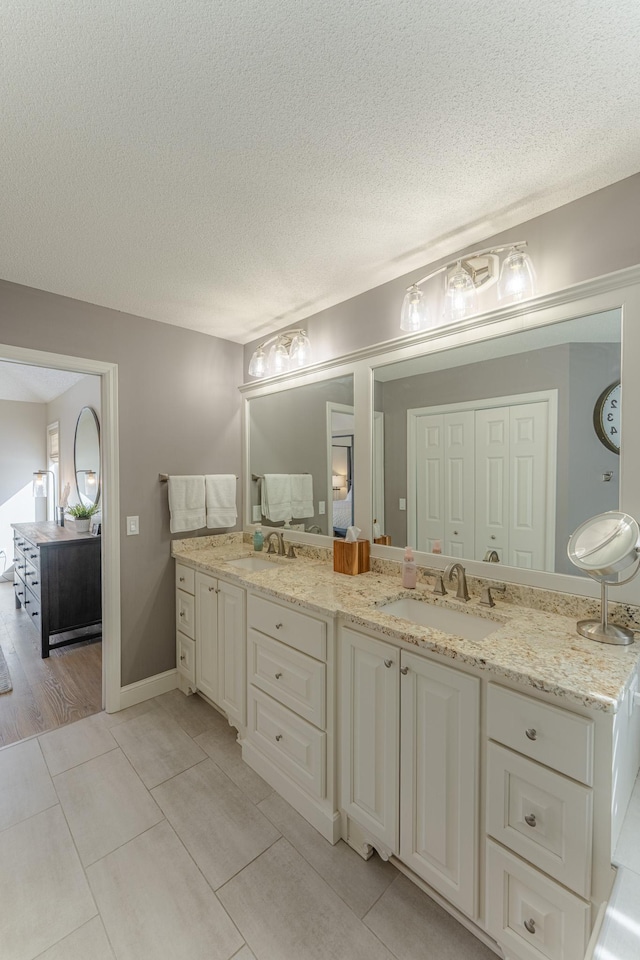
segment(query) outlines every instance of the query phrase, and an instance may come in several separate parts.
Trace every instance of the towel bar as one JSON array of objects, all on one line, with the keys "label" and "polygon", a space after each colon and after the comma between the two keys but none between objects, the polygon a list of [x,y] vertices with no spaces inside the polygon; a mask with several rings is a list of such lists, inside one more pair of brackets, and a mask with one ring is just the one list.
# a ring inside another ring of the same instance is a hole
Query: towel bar
[{"label": "towel bar", "polygon": [[[159,476],[159,482],[167,482],[169,478],[169,475],[167,474],[160,473]],[[238,480],[238,476],[236,476],[235,479]]]}]

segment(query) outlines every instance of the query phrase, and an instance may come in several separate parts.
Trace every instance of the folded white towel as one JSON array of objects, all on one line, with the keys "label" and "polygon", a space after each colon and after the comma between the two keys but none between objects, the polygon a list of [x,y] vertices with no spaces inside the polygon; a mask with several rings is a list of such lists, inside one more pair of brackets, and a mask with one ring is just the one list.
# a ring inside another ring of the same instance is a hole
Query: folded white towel
[{"label": "folded white towel", "polygon": [[273,522],[284,521],[291,519],[292,515],[291,490],[291,479],[289,474],[265,474],[261,484],[261,509],[263,516]]},{"label": "folded white towel", "polygon": [[214,528],[231,527],[235,525],[237,519],[236,496],[236,475],[206,475],[205,479],[206,495],[206,523],[208,528]]},{"label": "folded white towel", "polygon": [[170,532],[174,533],[200,529],[205,526],[205,483],[204,476],[168,476],[168,491],[170,515]]},{"label": "folded white towel", "polygon": [[291,491],[292,517],[300,519],[314,517],[313,486],[313,478],[311,474],[298,474],[296,475],[291,475]]}]

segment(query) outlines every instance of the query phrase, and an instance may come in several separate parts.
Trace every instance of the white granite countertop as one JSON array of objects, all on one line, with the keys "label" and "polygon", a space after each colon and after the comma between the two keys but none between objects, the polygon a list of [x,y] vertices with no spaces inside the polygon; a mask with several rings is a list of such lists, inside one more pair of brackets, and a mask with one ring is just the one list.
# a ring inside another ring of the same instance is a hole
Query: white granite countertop
[{"label": "white granite countertop", "polygon": [[[574,618],[497,599],[493,609],[480,605],[476,598],[464,603],[449,595],[443,598],[434,597],[424,583],[415,590],[403,589],[399,578],[372,572],[352,577],[335,573],[326,559],[299,556],[294,560],[271,556],[273,570],[251,571],[229,565],[229,560],[255,555],[267,558],[266,552],[256,554],[236,533],[217,537],[206,537],[172,541],[172,556],[200,570],[246,587],[255,587],[262,593],[325,615],[337,616],[344,622],[370,629],[392,642],[405,642],[486,671],[496,679],[508,679],[551,694],[570,703],[608,712],[615,712],[638,667],[640,659],[640,642],[621,647],[599,644],[581,637],[576,632]],[[471,641],[391,615],[379,609],[380,605],[404,597],[410,597],[495,621],[495,629],[483,640]]]}]

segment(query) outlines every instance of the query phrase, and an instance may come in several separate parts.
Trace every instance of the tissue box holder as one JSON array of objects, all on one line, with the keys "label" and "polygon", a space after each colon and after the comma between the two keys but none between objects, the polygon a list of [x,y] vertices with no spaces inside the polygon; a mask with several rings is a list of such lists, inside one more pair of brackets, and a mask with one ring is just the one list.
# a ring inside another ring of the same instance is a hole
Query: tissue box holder
[{"label": "tissue box holder", "polygon": [[334,571],[342,574],[353,575],[368,572],[370,568],[370,542],[366,538],[351,542],[341,539],[334,539],[333,544]]}]

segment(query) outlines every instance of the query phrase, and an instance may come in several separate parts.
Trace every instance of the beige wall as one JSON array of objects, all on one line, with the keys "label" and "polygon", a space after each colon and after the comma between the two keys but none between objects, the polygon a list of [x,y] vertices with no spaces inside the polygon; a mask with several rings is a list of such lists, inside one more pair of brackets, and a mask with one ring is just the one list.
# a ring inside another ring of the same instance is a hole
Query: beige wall
[{"label": "beige wall", "polygon": [[[0,343],[118,363],[120,462],[122,641],[122,681],[124,685],[175,667],[175,609],[166,485],[158,483],[158,473],[240,473],[241,461],[239,384],[242,374],[242,347],[226,341],[0,280]],[[126,537],[125,516],[140,516],[140,536]]]},{"label": "beige wall", "polygon": [[[452,246],[451,256],[436,261],[310,317],[303,323],[312,341],[316,361],[328,360],[364,347],[400,337],[399,318],[404,293],[409,284],[464,252],[509,241],[527,240],[537,273],[539,294],[551,293],[580,282],[640,263],[640,173],[502,233],[489,236],[470,247],[458,251]],[[246,373],[251,354],[259,340],[245,346],[245,380],[251,380]],[[428,289],[431,295],[441,288],[437,279]],[[442,308],[440,299],[432,304],[437,312]]]}]

